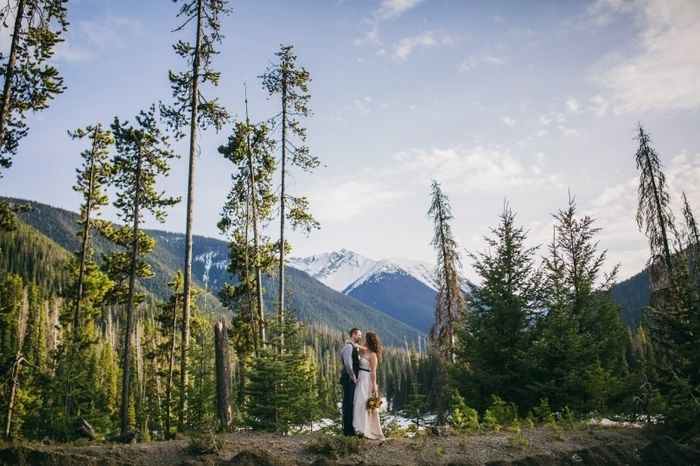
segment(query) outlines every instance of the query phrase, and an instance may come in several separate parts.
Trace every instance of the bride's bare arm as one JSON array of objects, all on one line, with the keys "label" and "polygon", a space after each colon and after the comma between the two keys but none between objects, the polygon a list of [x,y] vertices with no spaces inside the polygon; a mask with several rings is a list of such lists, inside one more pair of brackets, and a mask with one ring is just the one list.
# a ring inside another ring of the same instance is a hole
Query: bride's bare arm
[{"label": "bride's bare arm", "polygon": [[376,354],[372,352],[369,359],[370,365],[370,376],[372,387],[373,393],[379,394],[378,390],[377,379],[377,373],[378,359]]},{"label": "bride's bare arm", "polygon": [[367,352],[367,347],[357,344],[356,347],[360,353],[364,353]]}]

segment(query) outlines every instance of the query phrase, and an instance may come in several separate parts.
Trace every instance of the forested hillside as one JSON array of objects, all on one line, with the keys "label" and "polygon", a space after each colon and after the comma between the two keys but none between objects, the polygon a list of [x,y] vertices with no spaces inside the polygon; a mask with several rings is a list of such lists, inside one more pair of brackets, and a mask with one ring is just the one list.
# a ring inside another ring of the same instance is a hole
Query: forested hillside
[{"label": "forested hillside", "polygon": [[[357,326],[366,329],[380,329],[386,344],[397,346],[414,343],[422,333],[398,320],[325,286],[305,273],[288,267],[290,305],[298,314],[299,320],[322,324],[341,331]],[[227,246],[222,240],[195,236],[193,247],[193,280],[198,287],[207,291],[206,298],[212,308],[221,308],[217,294],[225,282],[235,282],[224,266],[216,265],[204,259],[214,257],[219,261],[227,261]],[[54,245],[63,250],[63,257],[68,257],[68,251],[79,248],[79,238],[76,234],[78,215],[72,212],[33,201],[13,200],[19,203],[32,205],[32,209],[21,215],[22,220],[54,241]],[[182,264],[182,234],[153,230],[147,231],[158,243],[154,252],[146,260],[152,267],[155,275],[153,279],[141,282],[144,289],[160,300],[169,297],[168,282]],[[95,236],[95,251],[98,256],[115,248],[101,236]],[[264,276],[264,288],[271,290],[276,289],[278,283],[274,277]],[[268,309],[273,309],[274,296],[268,293],[265,297]]]}]

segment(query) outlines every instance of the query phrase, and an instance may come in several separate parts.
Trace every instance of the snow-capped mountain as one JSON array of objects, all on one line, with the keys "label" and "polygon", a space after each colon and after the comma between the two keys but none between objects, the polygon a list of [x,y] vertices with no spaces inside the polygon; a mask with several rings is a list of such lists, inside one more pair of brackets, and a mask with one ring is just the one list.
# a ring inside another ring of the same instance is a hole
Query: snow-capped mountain
[{"label": "snow-capped mountain", "polygon": [[307,273],[327,286],[336,290],[342,292],[359,278],[364,275],[378,263],[378,262],[342,248],[340,251],[320,254],[304,258],[290,258],[288,264],[290,266]]},{"label": "snow-capped mountain", "polygon": [[399,258],[393,258],[376,261],[342,248],[340,251],[320,254],[304,258],[291,258],[288,265],[307,273],[324,284],[375,308],[422,331],[428,331],[433,322],[436,285],[433,266],[427,263]]},{"label": "snow-capped mountain", "polygon": [[342,290],[345,294],[349,294],[355,289],[367,282],[377,281],[381,276],[386,274],[390,275],[394,274],[410,276],[437,292],[437,286],[435,278],[435,268],[430,264],[422,262],[399,258],[390,258],[375,262],[371,268]]}]

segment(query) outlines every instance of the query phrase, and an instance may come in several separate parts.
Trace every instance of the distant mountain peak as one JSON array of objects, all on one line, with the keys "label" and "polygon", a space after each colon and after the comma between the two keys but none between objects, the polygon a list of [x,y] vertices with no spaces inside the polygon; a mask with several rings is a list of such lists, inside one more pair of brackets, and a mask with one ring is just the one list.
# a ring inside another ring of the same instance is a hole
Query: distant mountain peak
[{"label": "distant mountain peak", "polygon": [[338,251],[319,254],[303,258],[294,257],[289,259],[289,265],[305,272],[323,283],[327,286],[341,292],[349,285],[362,275],[374,265],[375,261],[372,260],[347,249],[342,249]]},{"label": "distant mountain peak", "polygon": [[434,272],[434,267],[429,263],[400,258],[389,258],[376,262],[374,266],[343,290],[343,292],[347,294],[367,281],[376,280],[383,275],[402,275],[411,276],[431,289],[437,291],[437,287]]},{"label": "distant mountain peak", "polygon": [[289,265],[307,273],[331,288],[347,294],[365,281],[382,274],[402,274],[412,276],[433,290],[437,289],[433,266],[429,263],[401,258],[391,258],[375,261],[350,250],[343,248],[337,251],[318,254],[303,258],[290,258]]}]

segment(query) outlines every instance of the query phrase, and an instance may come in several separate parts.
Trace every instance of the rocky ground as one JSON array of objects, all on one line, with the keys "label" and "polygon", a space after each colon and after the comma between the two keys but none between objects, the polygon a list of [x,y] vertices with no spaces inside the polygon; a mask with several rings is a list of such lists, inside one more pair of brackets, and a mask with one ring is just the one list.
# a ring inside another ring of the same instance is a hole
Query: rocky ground
[{"label": "rocky ground", "polygon": [[31,444],[0,444],[0,465],[59,465],[63,466],[122,465],[265,465],[269,466],[300,465],[532,465],[700,465],[700,437],[681,445],[666,437],[653,436],[638,428],[589,426],[557,433],[548,427],[524,428],[520,435],[506,431],[467,435],[422,435],[412,438],[390,438],[383,442],[310,434],[287,436],[263,433],[243,432],[169,441],[121,445],[104,443],[51,445]]}]

